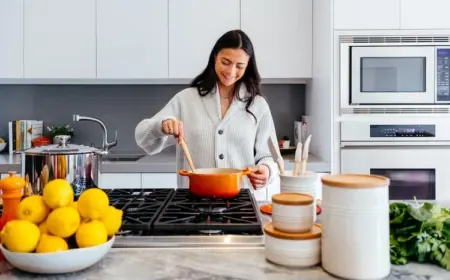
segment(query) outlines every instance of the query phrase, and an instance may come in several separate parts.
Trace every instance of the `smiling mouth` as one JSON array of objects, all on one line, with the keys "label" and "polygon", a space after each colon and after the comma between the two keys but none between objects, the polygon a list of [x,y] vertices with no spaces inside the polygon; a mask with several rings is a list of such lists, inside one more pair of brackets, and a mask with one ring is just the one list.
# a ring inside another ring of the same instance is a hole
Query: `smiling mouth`
[{"label": "smiling mouth", "polygon": [[221,75],[227,80],[232,80],[235,78],[233,77],[229,77],[223,74]]}]

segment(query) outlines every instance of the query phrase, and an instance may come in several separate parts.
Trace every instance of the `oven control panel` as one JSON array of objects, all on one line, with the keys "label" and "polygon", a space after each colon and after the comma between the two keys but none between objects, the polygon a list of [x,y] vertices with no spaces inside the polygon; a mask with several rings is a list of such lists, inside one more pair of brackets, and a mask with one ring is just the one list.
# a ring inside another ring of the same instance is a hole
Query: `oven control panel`
[{"label": "oven control panel", "polygon": [[408,124],[394,125],[383,125],[377,124],[379,125],[370,125],[370,137],[377,137],[375,138],[386,137],[435,137],[436,135],[436,129],[435,125],[429,125],[431,124],[423,125],[412,125]]},{"label": "oven control panel", "polygon": [[438,102],[450,101],[450,48],[437,48],[436,69],[436,98]]}]

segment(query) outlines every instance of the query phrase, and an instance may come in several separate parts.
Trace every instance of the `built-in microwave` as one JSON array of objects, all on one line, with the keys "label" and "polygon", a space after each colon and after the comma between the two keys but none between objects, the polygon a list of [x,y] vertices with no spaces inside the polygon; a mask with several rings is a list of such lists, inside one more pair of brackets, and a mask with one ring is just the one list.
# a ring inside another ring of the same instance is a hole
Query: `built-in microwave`
[{"label": "built-in microwave", "polygon": [[345,42],[341,44],[340,68],[341,100],[348,104],[342,104],[345,105],[450,105],[450,42],[437,42],[432,38],[428,42],[417,37],[409,38],[396,37],[392,38],[388,37],[366,37],[359,40],[353,38],[351,43]]}]

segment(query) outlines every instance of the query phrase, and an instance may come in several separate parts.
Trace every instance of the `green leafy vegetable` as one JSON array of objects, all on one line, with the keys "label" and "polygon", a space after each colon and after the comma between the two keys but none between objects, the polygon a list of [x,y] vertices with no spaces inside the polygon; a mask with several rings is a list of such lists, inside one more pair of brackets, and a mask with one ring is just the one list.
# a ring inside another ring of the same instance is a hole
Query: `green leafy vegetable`
[{"label": "green leafy vegetable", "polygon": [[422,205],[414,205],[400,202],[390,203],[390,258],[392,264],[402,265],[412,261],[424,263],[434,263],[450,271],[450,210],[427,202]]}]

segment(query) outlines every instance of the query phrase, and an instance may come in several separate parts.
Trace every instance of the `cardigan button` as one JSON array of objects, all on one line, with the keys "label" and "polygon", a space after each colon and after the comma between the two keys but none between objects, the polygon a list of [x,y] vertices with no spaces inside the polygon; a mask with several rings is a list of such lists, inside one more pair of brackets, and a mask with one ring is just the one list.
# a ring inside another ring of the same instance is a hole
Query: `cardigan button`
[{"label": "cardigan button", "polygon": [[223,153],[222,155],[221,153],[219,156],[219,159],[221,159],[221,161],[224,157]]},{"label": "cardigan button", "polygon": [[223,134],[223,130],[219,130],[218,132],[220,136],[221,135]]}]

